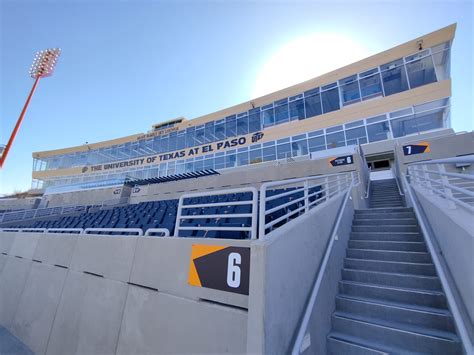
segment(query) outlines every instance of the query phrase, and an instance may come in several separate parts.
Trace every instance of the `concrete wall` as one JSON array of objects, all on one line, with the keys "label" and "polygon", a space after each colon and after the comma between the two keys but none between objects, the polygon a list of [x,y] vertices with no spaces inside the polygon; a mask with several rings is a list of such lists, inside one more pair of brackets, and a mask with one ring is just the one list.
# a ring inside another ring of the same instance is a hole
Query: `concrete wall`
[{"label": "concrete wall", "polygon": [[286,353],[291,345],[295,330],[299,323],[313,282],[318,270],[339,209],[343,198],[343,194],[325,204],[318,206],[308,213],[270,233],[262,240],[257,241],[252,245],[250,290],[248,338],[247,352],[251,353],[282,354]]},{"label": "concrete wall", "polygon": [[471,324],[474,324],[474,278],[472,274],[473,266],[474,236],[474,219],[471,213],[461,208],[451,209],[447,207],[446,201],[438,197],[431,195],[427,195],[425,191],[415,187],[414,190],[433,231],[438,245],[442,253],[442,257],[446,263],[468,313]]},{"label": "concrete wall", "polygon": [[130,194],[130,188],[116,187],[110,188],[96,189],[84,191],[77,191],[65,193],[49,194],[43,196],[41,203],[43,207],[50,207],[70,205],[81,205],[102,204],[102,201],[119,199],[122,197],[128,197]]},{"label": "concrete wall", "polygon": [[35,208],[39,204],[40,198],[34,197],[32,198],[16,198],[0,199],[0,212],[4,210],[14,210],[31,209]]},{"label": "concrete wall", "polygon": [[210,240],[186,238],[166,238],[87,236],[31,233],[12,233],[2,232],[0,236],[0,324],[21,340],[37,354],[58,354],[99,353],[103,354],[156,353],[245,353],[247,343],[247,312],[248,296],[190,286],[187,282],[192,243],[237,246],[249,246],[251,241]]}]

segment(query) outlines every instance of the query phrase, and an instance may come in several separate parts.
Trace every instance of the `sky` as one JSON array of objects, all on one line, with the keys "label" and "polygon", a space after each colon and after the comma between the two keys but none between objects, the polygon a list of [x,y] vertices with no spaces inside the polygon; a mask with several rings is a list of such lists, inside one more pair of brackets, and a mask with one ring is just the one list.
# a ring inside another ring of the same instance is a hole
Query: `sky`
[{"label": "sky", "polygon": [[53,76],[41,80],[7,160],[0,174],[0,195],[29,189],[31,184],[32,152],[61,148],[106,140],[148,131],[152,124],[182,116],[192,119],[303,81],[454,23],[458,24],[451,56],[452,96],[451,123],[455,131],[472,131],[474,122],[473,97],[473,16],[473,1],[400,0],[396,1],[227,1],[81,0],[0,0],[0,144],[6,144],[33,83],[27,73],[36,51],[58,46],[63,50]]}]

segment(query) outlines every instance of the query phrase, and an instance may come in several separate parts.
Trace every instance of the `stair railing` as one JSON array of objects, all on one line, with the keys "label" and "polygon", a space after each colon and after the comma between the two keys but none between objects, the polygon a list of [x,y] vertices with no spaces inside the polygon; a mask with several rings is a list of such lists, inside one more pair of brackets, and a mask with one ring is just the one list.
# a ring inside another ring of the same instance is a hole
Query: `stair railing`
[{"label": "stair railing", "polygon": [[299,326],[297,335],[291,351],[291,355],[298,355],[306,350],[303,345],[309,323],[319,290],[321,286],[326,268],[330,258],[335,240],[337,240],[337,235],[347,203],[351,194],[353,187],[359,183],[353,178],[346,192],[342,203],[339,209],[335,225],[332,230],[331,236],[325,251],[324,256],[315,280],[305,309],[303,317]]},{"label": "stair railing", "polygon": [[474,347],[463,319],[462,315],[448,281],[446,274],[442,265],[438,254],[435,248],[432,240],[432,236],[425,222],[424,217],[422,214],[416,197],[412,190],[412,186],[408,181],[406,175],[402,175],[402,183],[407,197],[417,217],[418,223],[432,259],[447,299],[449,307],[454,319],[456,328],[461,339],[463,345],[467,354],[474,354]]}]

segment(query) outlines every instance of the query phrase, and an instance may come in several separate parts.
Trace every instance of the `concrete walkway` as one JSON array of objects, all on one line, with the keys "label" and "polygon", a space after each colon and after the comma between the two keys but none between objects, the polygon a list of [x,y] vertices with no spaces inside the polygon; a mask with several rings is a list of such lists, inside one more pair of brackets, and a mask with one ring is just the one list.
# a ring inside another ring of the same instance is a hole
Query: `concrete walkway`
[{"label": "concrete walkway", "polygon": [[13,354],[18,355],[31,355],[34,353],[30,350],[6,329],[0,326],[0,355],[11,355]]}]

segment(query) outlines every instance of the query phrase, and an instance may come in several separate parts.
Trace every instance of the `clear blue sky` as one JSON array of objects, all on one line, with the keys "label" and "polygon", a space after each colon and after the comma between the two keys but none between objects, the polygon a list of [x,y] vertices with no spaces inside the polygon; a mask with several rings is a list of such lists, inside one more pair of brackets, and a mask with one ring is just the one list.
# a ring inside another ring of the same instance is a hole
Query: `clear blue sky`
[{"label": "clear blue sky", "polygon": [[[7,162],[0,174],[0,194],[28,189],[31,182],[32,152],[60,148],[105,140],[147,131],[153,123],[180,116],[193,118],[251,99],[259,76],[266,63],[286,44],[308,34],[337,33],[351,38],[373,54],[455,22],[458,26],[452,53],[453,98],[452,103],[452,124],[455,131],[473,130],[473,1],[467,1],[260,1],[139,1],[99,0],[0,0],[0,142],[6,144],[32,83],[27,73],[35,51],[51,47],[61,47],[63,51],[54,76],[41,82]],[[320,55],[331,60],[334,48],[322,46],[319,50]]]}]

